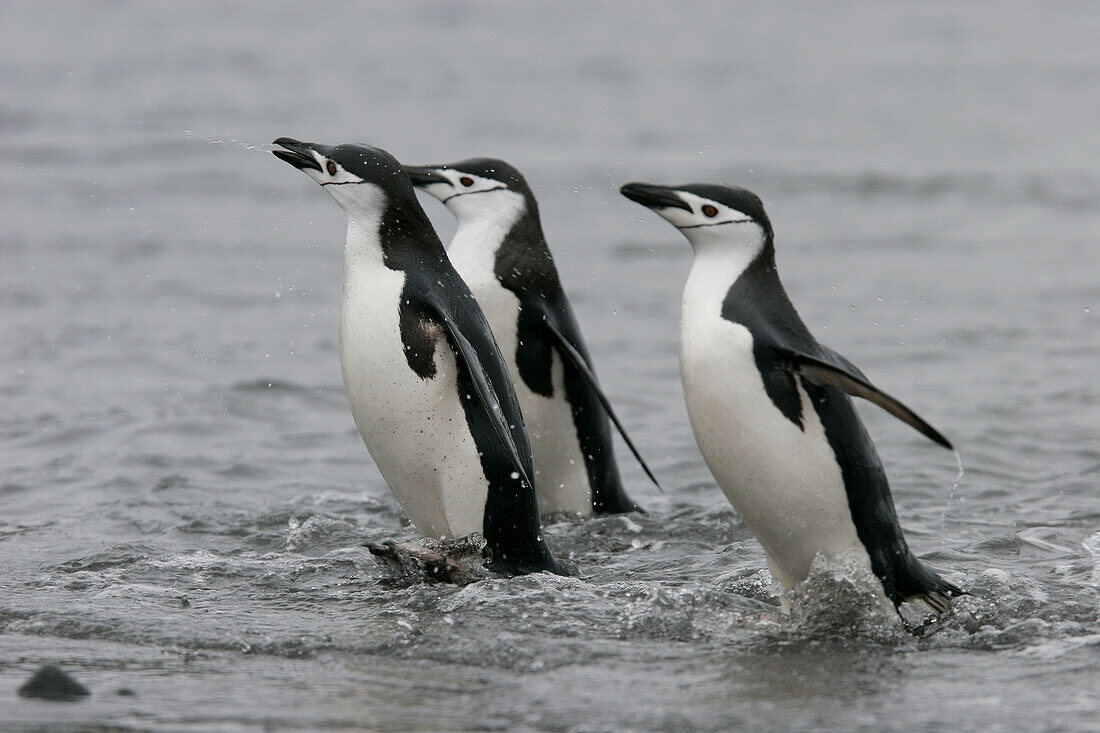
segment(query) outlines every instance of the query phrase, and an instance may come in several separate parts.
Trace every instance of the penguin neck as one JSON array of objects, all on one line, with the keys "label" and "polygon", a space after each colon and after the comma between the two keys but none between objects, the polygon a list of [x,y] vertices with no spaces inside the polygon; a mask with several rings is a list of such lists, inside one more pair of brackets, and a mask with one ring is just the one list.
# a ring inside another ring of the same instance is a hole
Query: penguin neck
[{"label": "penguin neck", "polygon": [[381,238],[379,232],[381,219],[380,215],[371,216],[360,214],[354,216],[349,214],[344,253],[345,274],[360,270],[368,270],[382,267],[385,263]]},{"label": "penguin neck", "polygon": [[475,273],[490,273],[494,271],[499,251],[517,224],[530,216],[522,196],[508,191],[501,191],[489,194],[471,195],[469,204],[477,206],[476,210],[452,209],[458,219],[458,227],[447,252],[456,268],[465,276]]},{"label": "penguin neck", "polygon": [[344,262],[346,272],[368,270],[384,267],[391,270],[414,271],[434,270],[446,261],[446,253],[427,217],[421,210],[392,204],[379,211],[349,213]]},{"label": "penguin neck", "polygon": [[740,227],[732,233],[716,231],[694,231],[688,236],[695,253],[693,263],[684,292],[683,309],[702,309],[717,316],[721,314],[724,300],[730,289],[750,267],[768,270],[774,273],[774,248],[771,235],[762,235],[757,227]]}]

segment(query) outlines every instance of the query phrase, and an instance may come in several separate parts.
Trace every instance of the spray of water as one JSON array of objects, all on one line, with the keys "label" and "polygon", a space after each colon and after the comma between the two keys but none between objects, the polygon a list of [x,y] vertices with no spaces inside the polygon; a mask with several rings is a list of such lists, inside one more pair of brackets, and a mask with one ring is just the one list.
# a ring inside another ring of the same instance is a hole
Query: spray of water
[{"label": "spray of water", "polygon": [[881,581],[872,572],[865,559],[861,559],[857,553],[851,552],[835,558],[827,558],[820,554],[813,560],[807,578],[782,594],[785,606],[789,608],[792,628],[800,638],[817,639],[855,638],[889,644],[906,643],[911,639],[901,618],[883,592]]},{"label": "spray of water", "polygon": [[187,138],[203,141],[212,144],[237,146],[248,150],[264,152],[269,152],[275,148],[272,144],[266,143],[260,145],[256,145],[248,143],[231,138],[222,138],[209,136],[189,130],[184,130],[183,133]]},{"label": "spray of water", "polygon": [[954,449],[953,453],[957,464],[957,474],[953,482],[951,493],[953,499],[965,473],[965,469],[960,451],[958,449]]},{"label": "spray of water", "polygon": [[1100,587],[1100,531],[1097,531],[1085,539],[1082,544],[1085,550],[1090,554],[1092,563],[1091,575],[1089,581],[1090,585]]}]

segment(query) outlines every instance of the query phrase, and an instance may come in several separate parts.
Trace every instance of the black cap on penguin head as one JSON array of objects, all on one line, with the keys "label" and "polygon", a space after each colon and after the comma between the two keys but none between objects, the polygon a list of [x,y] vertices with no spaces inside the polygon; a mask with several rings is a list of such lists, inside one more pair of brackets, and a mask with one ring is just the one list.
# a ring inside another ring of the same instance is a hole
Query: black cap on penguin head
[{"label": "black cap on penguin head", "polygon": [[771,224],[761,199],[751,191],[739,187],[705,183],[694,183],[672,187],[677,190],[686,191],[732,208],[750,217],[755,222],[770,236],[773,232]]},{"label": "black cap on penguin head", "polygon": [[359,183],[369,183],[376,184],[388,193],[414,195],[412,185],[401,164],[387,151],[367,144],[342,144],[334,146],[299,141],[288,137],[275,139],[273,143],[287,149],[272,151],[277,157],[303,170],[315,170],[322,175],[327,174],[332,180],[319,179],[320,185],[345,185]]},{"label": "black cap on penguin head", "polygon": [[[423,166],[408,166],[406,170],[415,186],[424,188],[445,203],[459,195],[505,190],[519,194],[525,200],[528,211],[537,217],[537,203],[523,175],[515,167],[500,159],[484,157],[477,157],[456,162]],[[450,188],[432,189],[433,184],[442,184]]]},{"label": "black cap on penguin head", "polygon": [[368,182],[375,183],[390,191],[395,186],[403,190],[407,189],[411,190],[412,186],[400,163],[389,153],[383,149],[363,144],[342,144],[332,148],[329,157],[350,172]]},{"label": "black cap on penguin head", "polygon": [[505,161],[493,158],[478,157],[447,164],[438,167],[472,174],[504,183],[511,190],[525,194],[530,192],[526,181],[522,174],[514,167]]}]

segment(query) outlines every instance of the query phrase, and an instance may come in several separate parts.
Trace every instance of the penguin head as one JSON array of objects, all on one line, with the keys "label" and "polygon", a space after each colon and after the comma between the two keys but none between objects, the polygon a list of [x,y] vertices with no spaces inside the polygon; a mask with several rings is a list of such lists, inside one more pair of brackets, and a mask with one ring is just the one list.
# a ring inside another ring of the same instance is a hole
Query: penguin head
[{"label": "penguin head", "polygon": [[476,220],[512,218],[516,213],[526,210],[535,213],[534,199],[521,173],[511,165],[499,159],[487,158],[474,158],[454,163],[405,168],[414,186],[437,198],[463,223]]},{"label": "penguin head", "polygon": [[745,246],[763,248],[773,237],[772,227],[759,197],[744,188],[701,183],[672,186],[665,186],[642,183],[629,183],[621,187],[620,192],[627,198],[651,209],[681,231],[697,251],[710,245],[723,246]]},{"label": "penguin head", "polygon": [[412,185],[399,162],[385,150],[362,144],[344,144],[333,146],[299,141],[282,136],[273,142],[285,149],[272,151],[275,156],[303,171],[328,191],[342,208],[351,216],[362,215],[378,216],[387,206],[404,201],[416,201]]}]

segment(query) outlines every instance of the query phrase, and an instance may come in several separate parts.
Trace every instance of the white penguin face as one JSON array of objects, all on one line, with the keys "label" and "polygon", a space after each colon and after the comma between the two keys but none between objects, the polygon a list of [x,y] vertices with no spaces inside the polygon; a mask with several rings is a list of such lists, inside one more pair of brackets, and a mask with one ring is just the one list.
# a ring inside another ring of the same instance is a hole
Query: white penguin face
[{"label": "white penguin face", "polygon": [[418,184],[419,188],[442,202],[456,217],[460,223],[489,218],[507,218],[511,216],[515,208],[524,206],[523,196],[509,189],[507,185],[500,181],[455,169],[438,169],[433,169],[443,180],[426,184]]},{"label": "white penguin face", "polygon": [[283,146],[286,150],[274,151],[276,156],[303,171],[329,192],[340,206],[353,218],[379,219],[388,199],[383,188],[375,182],[365,180],[360,175],[347,169],[335,156],[347,153],[347,146],[331,147],[299,142],[288,138],[281,138],[275,143]]},{"label": "white penguin face", "polygon": [[656,213],[687,234],[686,230],[747,224],[760,228],[749,215],[716,201],[685,191],[672,191],[689,209],[675,207],[653,208]]},{"label": "white penguin face", "polygon": [[679,188],[633,183],[622,187],[621,191],[626,197],[651,209],[681,231],[697,251],[715,245],[727,248],[748,248],[755,251],[762,248],[771,228],[758,197],[744,190],[703,184],[693,184]]},{"label": "white penguin face", "polygon": [[421,188],[435,197],[445,204],[449,201],[462,196],[487,193],[499,190],[506,190],[507,186],[503,182],[454,169],[434,168],[433,171],[446,180],[421,186]]},{"label": "white penguin face", "polygon": [[754,256],[764,246],[764,231],[749,215],[716,201],[685,191],[676,191],[677,195],[692,208],[691,212],[678,208],[667,208],[655,211],[683,233],[696,253],[734,249],[743,251]]},{"label": "white penguin face", "polygon": [[347,170],[336,161],[329,158],[314,150],[310,152],[320,165],[319,170],[308,168],[303,169],[307,174],[325,188],[346,213],[353,218],[373,220],[380,217],[386,205],[387,198],[382,188],[376,184],[364,180],[359,176]]}]

